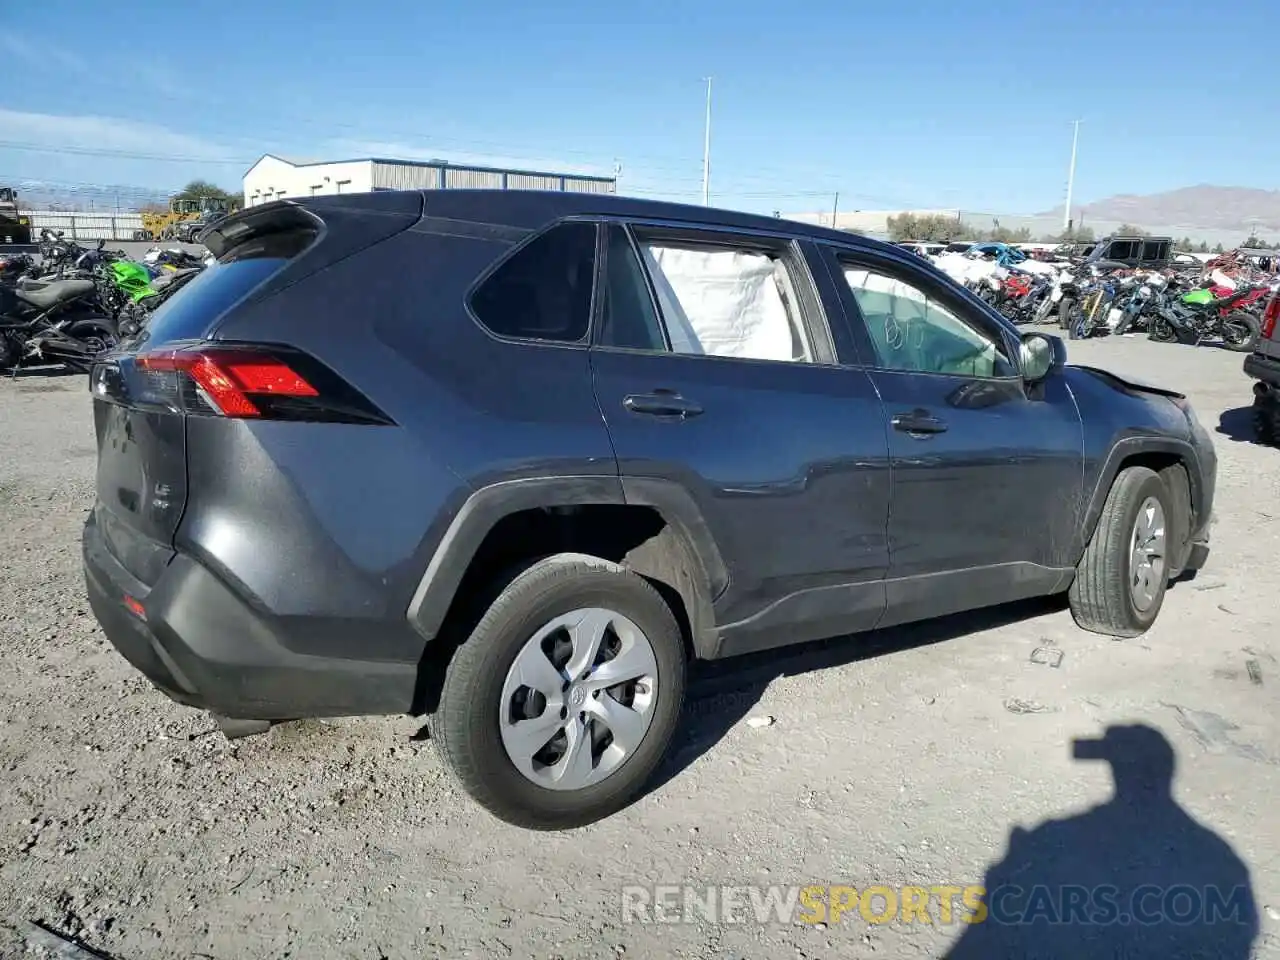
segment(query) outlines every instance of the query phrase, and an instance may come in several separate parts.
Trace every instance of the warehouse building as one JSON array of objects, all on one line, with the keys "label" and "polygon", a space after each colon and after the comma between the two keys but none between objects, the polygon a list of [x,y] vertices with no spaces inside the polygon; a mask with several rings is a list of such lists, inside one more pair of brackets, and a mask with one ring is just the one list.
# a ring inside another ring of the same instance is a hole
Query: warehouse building
[{"label": "warehouse building", "polygon": [[566,191],[606,194],[616,193],[616,178],[590,176],[573,173],[555,173],[454,164],[444,160],[416,161],[376,158],[296,164],[269,154],[255,163],[243,176],[243,190],[246,207],[286,198],[405,189],[500,189]]}]

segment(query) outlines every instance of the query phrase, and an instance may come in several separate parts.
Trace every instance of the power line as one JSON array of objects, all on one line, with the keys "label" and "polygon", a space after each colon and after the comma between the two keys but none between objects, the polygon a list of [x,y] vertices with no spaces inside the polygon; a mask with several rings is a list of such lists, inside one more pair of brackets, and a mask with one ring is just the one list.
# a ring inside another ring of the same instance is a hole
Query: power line
[{"label": "power line", "polygon": [[30,152],[64,154],[95,157],[106,157],[166,162],[200,163],[248,166],[253,160],[183,156],[68,146],[54,146],[42,144],[7,141],[0,141],[0,148]]}]

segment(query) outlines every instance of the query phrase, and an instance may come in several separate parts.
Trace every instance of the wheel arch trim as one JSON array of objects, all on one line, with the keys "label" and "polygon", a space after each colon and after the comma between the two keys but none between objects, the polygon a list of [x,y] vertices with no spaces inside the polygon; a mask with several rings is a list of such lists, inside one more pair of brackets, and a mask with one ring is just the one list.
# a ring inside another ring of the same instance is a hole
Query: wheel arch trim
[{"label": "wheel arch trim", "polygon": [[517,512],[536,508],[583,505],[646,506],[656,510],[699,568],[692,571],[700,582],[698,610],[688,610],[694,625],[695,645],[703,632],[714,628],[709,618],[712,603],[728,586],[728,573],[712,534],[693,498],[677,482],[658,478],[638,478],[607,475],[539,477],[501,481],[479,488],[464,501],[438,543],[409,603],[407,618],[415,630],[429,642],[438,634],[468,567],[486,536],[501,519]]},{"label": "wheel arch trim", "polygon": [[1188,479],[1192,517],[1188,518],[1190,530],[1198,526],[1204,496],[1203,479],[1196,449],[1190,442],[1174,437],[1128,437],[1120,440],[1113,445],[1103,463],[1081,519],[1080,528],[1081,539],[1076,546],[1077,559],[1094,534],[1107,498],[1124,461],[1133,457],[1151,454],[1175,456],[1184,466]]}]

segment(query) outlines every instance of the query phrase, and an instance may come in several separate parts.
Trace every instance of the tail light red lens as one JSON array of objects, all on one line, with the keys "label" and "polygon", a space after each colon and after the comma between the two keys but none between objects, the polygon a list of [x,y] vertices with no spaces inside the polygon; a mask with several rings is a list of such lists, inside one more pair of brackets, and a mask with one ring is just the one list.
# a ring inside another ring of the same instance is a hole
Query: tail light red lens
[{"label": "tail light red lens", "polygon": [[1272,340],[1278,319],[1280,319],[1280,291],[1273,294],[1264,313],[1261,328],[1261,337]]},{"label": "tail light red lens", "polygon": [[96,364],[90,379],[91,391],[104,401],[131,407],[162,410],[196,416],[215,416],[236,419],[286,420],[337,423],[392,424],[392,420],[336,373],[313,358],[295,350],[273,346],[218,343],[119,356]]},{"label": "tail light red lens", "polygon": [[319,392],[285,362],[278,358],[245,350],[204,349],[188,351],[168,351],[139,355],[135,361],[141,370],[179,373],[189,376],[216,412],[229,417],[260,417],[263,413],[250,397],[256,393],[287,397],[319,397]]}]

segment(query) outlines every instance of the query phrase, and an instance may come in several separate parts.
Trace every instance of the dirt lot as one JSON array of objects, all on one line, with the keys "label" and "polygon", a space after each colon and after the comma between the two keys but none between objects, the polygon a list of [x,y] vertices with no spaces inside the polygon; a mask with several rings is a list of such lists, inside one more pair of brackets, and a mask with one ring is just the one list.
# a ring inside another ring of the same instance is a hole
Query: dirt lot
[{"label": "dirt lot", "polygon": [[[1280,837],[1272,804],[1280,793],[1280,641],[1274,584],[1280,547],[1280,452],[1247,441],[1248,384],[1235,353],[1152,344],[1140,338],[1071,345],[1073,356],[1187,390],[1219,447],[1219,486],[1211,563],[1196,579],[1174,585],[1157,626],[1139,641],[1115,642],[1078,631],[1061,605],[1024,605],[716,668],[700,676],[682,739],[662,783],[624,814],[580,832],[551,836],[506,828],[479,811],[448,782],[432,746],[409,717],[282,726],[263,737],[228,744],[203,714],[171,704],[106,645],[82,597],[79,530],[92,496],[94,456],[90,406],[83,377],[31,377],[0,381],[0,660],[0,956],[22,954],[21,921],[37,919],[118,958],[419,958],[433,956],[911,957],[940,955],[967,929],[959,923],[869,923],[856,911],[829,925],[690,922],[666,926],[622,922],[622,887],[632,884],[977,884],[1006,853],[1012,829],[1070,817],[1057,828],[1018,839],[1021,851],[1008,871],[1023,883],[1095,883],[1118,863],[1157,884],[1175,862],[1209,885],[1247,882],[1230,851],[1244,863],[1260,920],[1257,955],[1280,956]],[[1087,817],[1076,816],[1111,797],[1107,764],[1073,761],[1070,742],[1118,723],[1149,725],[1173,746],[1178,764],[1172,799],[1128,796]],[[1150,956],[1248,956],[1245,944],[1193,924],[1183,927],[1179,948],[1151,946]],[[1111,926],[1077,956],[1114,956],[1125,934]]]}]

